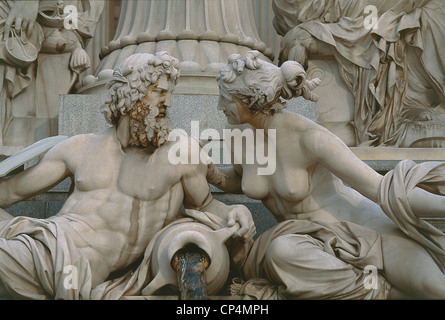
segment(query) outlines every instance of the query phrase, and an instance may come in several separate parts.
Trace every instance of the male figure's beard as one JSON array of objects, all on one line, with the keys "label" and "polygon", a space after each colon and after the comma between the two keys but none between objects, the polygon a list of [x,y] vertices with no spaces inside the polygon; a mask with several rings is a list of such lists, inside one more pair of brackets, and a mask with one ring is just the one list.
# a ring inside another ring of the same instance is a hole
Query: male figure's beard
[{"label": "male figure's beard", "polygon": [[155,146],[157,149],[167,143],[169,134],[173,128],[172,122],[167,113],[166,113],[164,117],[158,117],[159,108],[155,107],[146,107],[141,104],[143,103],[137,103],[130,112],[130,123],[132,142],[135,146],[142,147]]}]

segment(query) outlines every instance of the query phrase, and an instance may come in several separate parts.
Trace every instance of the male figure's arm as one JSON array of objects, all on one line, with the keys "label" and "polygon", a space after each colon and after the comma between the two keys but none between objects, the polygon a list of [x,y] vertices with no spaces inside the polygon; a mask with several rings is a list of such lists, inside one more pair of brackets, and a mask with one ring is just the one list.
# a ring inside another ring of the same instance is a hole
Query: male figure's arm
[{"label": "male figure's arm", "polygon": [[207,181],[211,184],[225,192],[229,193],[242,194],[242,188],[241,184],[242,176],[242,169],[241,165],[234,164],[234,165],[222,168],[215,167],[213,163],[209,163],[207,170]]},{"label": "male figure's arm", "polygon": [[198,165],[185,165],[187,167],[183,176],[182,181],[185,193],[184,205],[186,209],[191,209],[210,212],[218,216],[227,221],[228,228],[236,224],[234,223],[239,223],[241,228],[234,234],[246,240],[251,240],[256,233],[255,225],[251,214],[248,208],[243,205],[227,205],[213,198],[206,178],[207,170],[207,164],[200,164]]},{"label": "male figure's arm", "polygon": [[70,175],[65,161],[68,152],[73,149],[73,139],[71,138],[60,143],[48,151],[38,164],[10,177],[0,179],[0,208],[6,208],[16,203],[28,198],[46,191],[53,187]]}]

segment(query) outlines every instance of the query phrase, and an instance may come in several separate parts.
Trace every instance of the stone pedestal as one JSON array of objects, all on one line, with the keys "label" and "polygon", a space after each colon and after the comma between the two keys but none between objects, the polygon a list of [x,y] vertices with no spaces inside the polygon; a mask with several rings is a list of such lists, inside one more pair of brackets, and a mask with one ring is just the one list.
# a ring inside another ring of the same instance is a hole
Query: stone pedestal
[{"label": "stone pedestal", "polygon": [[84,78],[77,93],[98,93],[103,84],[103,79],[112,76],[102,72],[115,68],[125,59],[136,52],[153,53],[165,50],[180,61],[181,77],[176,92],[183,94],[218,94],[218,89],[215,78],[222,63],[226,63],[229,56],[235,53],[243,54],[250,50],[257,50],[261,52],[262,58],[268,61],[273,60],[273,53],[260,38],[256,26],[252,0],[168,0],[162,1],[152,0],[142,1],[122,1],[118,25],[114,39],[101,49],[101,61],[93,74]]}]

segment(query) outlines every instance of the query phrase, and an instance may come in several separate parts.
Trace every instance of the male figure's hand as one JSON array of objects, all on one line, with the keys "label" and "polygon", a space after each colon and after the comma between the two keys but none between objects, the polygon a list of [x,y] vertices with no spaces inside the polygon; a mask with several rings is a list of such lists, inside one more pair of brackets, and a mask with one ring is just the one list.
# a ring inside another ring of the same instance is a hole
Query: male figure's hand
[{"label": "male figure's hand", "polygon": [[248,241],[252,240],[256,233],[256,229],[252,215],[248,208],[243,205],[232,205],[230,206],[222,205],[226,208],[231,208],[222,216],[211,212],[207,210],[201,211],[190,209],[185,209],[186,215],[202,222],[203,216],[206,216],[203,223],[215,230],[226,227],[230,228],[238,224],[240,228],[233,234],[237,240]]},{"label": "male figure's hand", "polygon": [[252,215],[249,209],[243,205],[234,205],[228,215],[228,227],[231,227],[237,223],[240,225],[240,230],[236,231],[234,235],[241,238],[246,241],[250,241],[254,237],[256,233],[256,229]]}]

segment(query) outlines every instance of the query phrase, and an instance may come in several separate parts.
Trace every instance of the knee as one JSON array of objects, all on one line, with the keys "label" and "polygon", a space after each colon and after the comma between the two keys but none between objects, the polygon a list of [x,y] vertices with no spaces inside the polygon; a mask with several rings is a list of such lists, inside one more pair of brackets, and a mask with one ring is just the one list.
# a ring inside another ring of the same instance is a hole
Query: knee
[{"label": "knee", "polygon": [[271,261],[269,262],[280,260],[282,260],[284,255],[286,254],[285,250],[283,250],[282,245],[286,245],[286,241],[281,237],[279,237],[272,240],[272,241],[269,245],[266,251],[265,257],[265,261]]},{"label": "knee", "polygon": [[[271,242],[266,251],[265,260],[272,262],[280,262],[294,260],[299,256],[304,255],[307,250],[311,250],[315,249],[319,250],[318,246],[313,242],[316,240],[309,236],[305,235],[298,235],[293,234],[287,235],[280,236],[276,238]],[[298,251],[298,255],[296,254]]]}]

